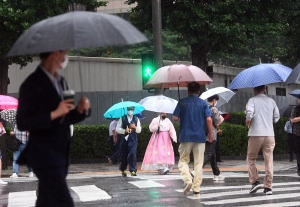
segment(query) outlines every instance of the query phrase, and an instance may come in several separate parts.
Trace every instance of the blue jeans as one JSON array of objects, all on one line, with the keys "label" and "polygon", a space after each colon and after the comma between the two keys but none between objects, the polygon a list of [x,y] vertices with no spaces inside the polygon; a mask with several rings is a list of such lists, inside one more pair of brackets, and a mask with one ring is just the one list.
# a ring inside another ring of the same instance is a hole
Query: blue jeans
[{"label": "blue jeans", "polygon": [[[20,155],[23,150],[25,149],[26,145],[26,144],[21,143],[21,144],[18,150],[13,152],[13,173],[14,173],[18,174],[19,164],[17,163],[16,162]],[[28,171],[31,172],[33,171],[32,168],[28,167]]]}]

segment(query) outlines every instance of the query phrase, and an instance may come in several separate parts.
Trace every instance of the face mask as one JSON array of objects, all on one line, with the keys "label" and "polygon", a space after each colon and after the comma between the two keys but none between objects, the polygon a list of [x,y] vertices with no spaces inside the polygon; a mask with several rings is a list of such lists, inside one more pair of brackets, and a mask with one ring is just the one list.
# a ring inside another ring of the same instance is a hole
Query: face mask
[{"label": "face mask", "polygon": [[128,112],[128,115],[132,115],[133,113],[132,109],[131,111],[130,109]]},{"label": "face mask", "polygon": [[60,63],[61,67],[61,69],[65,69],[67,67],[69,60],[68,54],[65,54],[64,61]]},{"label": "face mask", "polygon": [[162,119],[164,120],[166,117],[166,115],[161,116]]},{"label": "face mask", "polygon": [[215,107],[217,104],[217,100],[214,105]]}]

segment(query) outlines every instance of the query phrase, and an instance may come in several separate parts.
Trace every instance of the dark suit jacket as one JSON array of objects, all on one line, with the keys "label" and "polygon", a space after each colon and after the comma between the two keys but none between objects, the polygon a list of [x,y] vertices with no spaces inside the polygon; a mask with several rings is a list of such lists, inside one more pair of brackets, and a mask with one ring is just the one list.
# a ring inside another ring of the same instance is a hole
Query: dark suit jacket
[{"label": "dark suit jacket", "polygon": [[19,104],[17,112],[17,121],[18,129],[22,131],[29,130],[29,141],[26,148],[21,155],[18,161],[21,164],[26,164],[34,168],[64,167],[69,165],[69,155],[71,138],[70,135],[70,124],[73,124],[83,120],[86,114],[80,114],[75,110],[70,111],[65,117],[61,124],[61,117],[51,121],[50,112],[56,109],[60,103],[61,99],[55,88],[49,78],[39,66],[35,72],[30,75],[21,85],[19,93]]}]

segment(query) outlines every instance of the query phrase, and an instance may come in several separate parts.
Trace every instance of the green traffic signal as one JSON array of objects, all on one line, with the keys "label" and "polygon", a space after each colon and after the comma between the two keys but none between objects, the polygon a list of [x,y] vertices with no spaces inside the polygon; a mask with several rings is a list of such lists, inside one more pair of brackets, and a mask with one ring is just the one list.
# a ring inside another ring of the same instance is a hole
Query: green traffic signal
[{"label": "green traffic signal", "polygon": [[144,86],[154,73],[155,72],[154,63],[154,55],[151,53],[147,53],[149,54],[143,54],[142,57],[142,84],[143,88]]}]

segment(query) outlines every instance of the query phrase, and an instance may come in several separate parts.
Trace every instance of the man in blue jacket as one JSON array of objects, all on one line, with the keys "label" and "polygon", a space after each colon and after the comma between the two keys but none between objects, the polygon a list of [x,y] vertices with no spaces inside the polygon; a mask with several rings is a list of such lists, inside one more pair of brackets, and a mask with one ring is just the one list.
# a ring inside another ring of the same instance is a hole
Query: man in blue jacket
[{"label": "man in blue jacket", "polygon": [[[185,184],[184,195],[189,195],[191,187],[192,188],[194,197],[200,197],[200,186],[202,182],[202,167],[204,159],[205,144],[206,140],[206,136],[204,128],[205,122],[207,123],[209,142],[213,142],[212,125],[212,115],[207,103],[203,100],[199,98],[200,92],[200,85],[196,82],[192,82],[188,84],[188,97],[180,100],[177,105],[173,113],[173,120],[176,121],[180,119],[180,145],[178,150],[180,157],[178,165],[179,169],[181,172],[181,177]],[[189,171],[190,154],[193,150],[194,162],[194,167],[195,175],[193,179]]]}]

